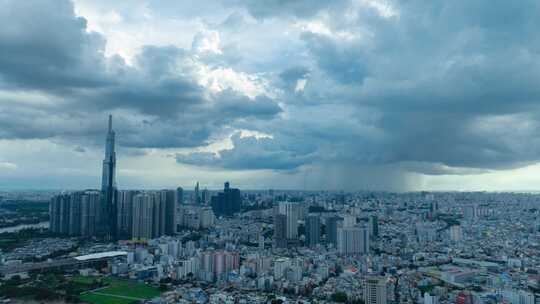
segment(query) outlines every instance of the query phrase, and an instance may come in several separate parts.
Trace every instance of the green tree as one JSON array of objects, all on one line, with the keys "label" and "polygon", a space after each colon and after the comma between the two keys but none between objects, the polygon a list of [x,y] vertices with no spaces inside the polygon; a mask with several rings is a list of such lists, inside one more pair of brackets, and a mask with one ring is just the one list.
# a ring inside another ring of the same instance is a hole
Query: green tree
[{"label": "green tree", "polygon": [[343,303],[347,302],[348,297],[347,297],[346,293],[342,292],[334,292],[331,297],[332,301],[336,302]]}]

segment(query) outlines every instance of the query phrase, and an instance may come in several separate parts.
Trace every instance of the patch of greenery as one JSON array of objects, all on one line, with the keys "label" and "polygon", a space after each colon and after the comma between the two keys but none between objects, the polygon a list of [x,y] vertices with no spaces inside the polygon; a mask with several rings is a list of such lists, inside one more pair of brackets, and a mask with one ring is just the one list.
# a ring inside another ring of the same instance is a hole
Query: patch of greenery
[{"label": "patch of greenery", "polygon": [[421,292],[423,294],[427,292],[428,293],[432,291],[434,289],[435,285],[431,284],[428,285],[420,286],[418,288]]},{"label": "patch of greenery", "polygon": [[[160,289],[145,284],[127,280],[123,280],[115,278],[103,278],[103,282],[107,287],[80,295],[80,300],[95,304],[128,304],[137,301],[136,299],[150,299],[160,295]],[[86,278],[80,277],[76,277],[73,279],[79,283],[79,284],[84,283],[88,284],[91,281]]]},{"label": "patch of greenery", "polygon": [[348,298],[346,294],[347,293],[341,292],[336,292],[331,295],[331,297],[332,301],[340,303],[346,303]]},{"label": "patch of greenery", "polygon": [[107,288],[100,290],[101,293],[112,294],[114,295],[127,296],[139,298],[145,298],[147,299],[161,295],[157,288],[141,283],[134,282],[125,280],[113,280]]},{"label": "patch of greenery", "polygon": [[80,295],[80,300],[81,300],[88,303],[97,304],[127,304],[131,303],[136,302],[135,300],[131,300],[129,299],[106,295],[92,293],[88,293],[81,296]]}]

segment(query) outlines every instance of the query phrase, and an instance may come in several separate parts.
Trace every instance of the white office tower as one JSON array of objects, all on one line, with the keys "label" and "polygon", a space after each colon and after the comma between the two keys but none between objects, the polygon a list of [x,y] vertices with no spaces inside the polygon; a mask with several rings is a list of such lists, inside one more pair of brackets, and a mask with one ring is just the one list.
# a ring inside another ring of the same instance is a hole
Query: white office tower
[{"label": "white office tower", "polygon": [[364,287],[364,304],[386,304],[388,297],[388,286],[384,277],[368,277],[365,282]]},{"label": "white office tower", "polygon": [[298,203],[290,202],[280,202],[278,208],[278,213],[286,216],[286,235],[287,239],[293,240],[298,238],[298,229],[299,211],[299,207]]},{"label": "white office tower", "polygon": [[274,261],[274,279],[277,280],[283,278],[287,270],[291,265],[291,260],[288,258],[279,258]]},{"label": "white office tower", "polygon": [[435,295],[432,295],[426,292],[424,295],[424,304],[439,304],[439,297]]},{"label": "white office tower", "polygon": [[346,228],[355,227],[356,225],[356,216],[350,215],[347,215],[343,216],[343,227]]},{"label": "white office tower", "polygon": [[205,228],[210,228],[214,226],[215,218],[214,214],[211,208],[209,207],[202,207],[204,208],[200,208],[199,216],[200,222],[200,228],[207,229]]},{"label": "white office tower", "polygon": [[198,276],[200,264],[198,257],[191,257],[191,258],[184,260],[182,260],[178,262],[178,266],[176,269],[177,275],[177,279],[184,279],[190,276],[194,278]]},{"label": "white office tower", "polygon": [[338,228],[337,248],[339,253],[347,255],[364,254],[369,254],[369,231],[367,227],[344,227],[342,228]]},{"label": "white office tower", "polygon": [[454,225],[450,227],[450,238],[452,242],[460,242],[462,237],[462,233],[461,226],[457,225]]}]

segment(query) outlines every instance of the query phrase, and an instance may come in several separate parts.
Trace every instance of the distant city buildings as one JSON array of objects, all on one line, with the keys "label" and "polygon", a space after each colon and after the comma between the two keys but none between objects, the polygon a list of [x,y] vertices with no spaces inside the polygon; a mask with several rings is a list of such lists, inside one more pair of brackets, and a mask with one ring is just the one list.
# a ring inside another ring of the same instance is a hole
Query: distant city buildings
[{"label": "distant city buildings", "polygon": [[[268,303],[267,296],[256,298],[264,291],[291,303],[310,299],[312,304],[337,302],[374,304],[401,303],[437,304],[441,303],[482,304],[508,303],[535,304],[540,298],[539,258],[536,254],[540,228],[540,195],[524,194],[454,193],[347,193],[288,191],[241,191],[225,183],[223,191],[211,193],[197,182],[194,190],[187,193],[181,188],[153,191],[117,190],[115,179],[114,133],[110,119],[101,190],[89,190],[58,194],[52,198],[49,206],[51,231],[64,236],[97,238],[82,243],[96,245],[88,252],[95,257],[112,256],[100,270],[111,275],[153,282],[168,282],[175,287],[160,298],[168,303],[233,303],[237,298],[247,299],[243,303]],[[58,238],[41,242],[33,242],[12,252],[0,253],[0,270],[15,276],[17,265],[36,256],[44,260],[55,250],[67,250],[79,241],[75,238]],[[77,259],[59,260],[70,266],[77,265]],[[81,269],[81,274],[99,273],[93,269]],[[48,267],[48,263],[38,263],[39,267]],[[243,298],[249,292],[256,296]],[[89,250],[83,246],[77,250]]]},{"label": "distant city buildings", "polygon": [[235,188],[230,188],[229,182],[224,183],[224,191],[219,193],[211,198],[211,206],[216,216],[223,216],[221,215],[230,216],[235,213],[240,212],[241,208],[242,200],[240,190]]},{"label": "distant city buildings", "polygon": [[[160,297],[169,301],[171,293],[176,295],[175,301],[182,303],[197,301],[208,303],[234,302],[237,298],[246,299],[244,303],[268,303],[267,295],[257,298],[262,292],[271,293],[285,302],[309,301],[313,303],[420,303],[429,304],[452,303],[488,304],[503,303],[534,304],[540,299],[540,278],[537,272],[540,259],[534,254],[537,249],[540,195],[525,194],[455,193],[349,193],[278,191],[271,197],[267,191],[247,191],[243,192],[244,212],[216,219],[213,208],[205,204],[202,190],[200,205],[193,202],[193,192],[187,193],[188,203],[181,204],[178,189],[155,191],[117,191],[117,235],[132,241],[114,243],[98,241],[96,247],[100,253],[106,248],[128,252],[126,258],[107,261],[111,275],[156,282],[171,281],[175,289]],[[88,207],[100,205],[101,192],[92,190],[57,195],[51,203],[51,229],[65,235],[94,235],[100,215]],[[19,263],[14,259],[28,257],[40,250],[41,243],[35,243],[17,252],[3,254],[6,265]],[[251,292],[254,297],[242,298]]]}]

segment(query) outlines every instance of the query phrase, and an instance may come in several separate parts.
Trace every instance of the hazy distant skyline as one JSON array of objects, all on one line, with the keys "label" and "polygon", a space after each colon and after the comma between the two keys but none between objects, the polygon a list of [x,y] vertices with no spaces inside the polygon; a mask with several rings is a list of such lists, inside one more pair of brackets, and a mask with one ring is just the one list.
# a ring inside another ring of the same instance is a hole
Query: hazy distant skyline
[{"label": "hazy distant skyline", "polygon": [[72,189],[99,188],[108,114],[114,115],[117,144],[118,188],[157,188],[195,185],[195,181],[217,190],[227,179],[238,188],[254,189],[437,190],[540,190],[540,89],[540,39],[536,32],[540,25],[540,4],[536,1],[457,1],[309,0],[287,1],[272,0],[164,1],[40,0],[32,1],[0,0],[0,188]]}]

